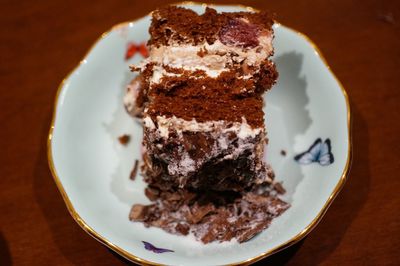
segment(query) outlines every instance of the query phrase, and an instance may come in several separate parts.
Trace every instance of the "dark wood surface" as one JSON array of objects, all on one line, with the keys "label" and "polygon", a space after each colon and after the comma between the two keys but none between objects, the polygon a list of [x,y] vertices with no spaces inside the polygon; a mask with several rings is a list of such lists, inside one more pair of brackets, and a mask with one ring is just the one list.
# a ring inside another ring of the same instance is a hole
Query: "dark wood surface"
[{"label": "dark wood surface", "polygon": [[[86,234],[71,218],[53,181],[47,165],[46,142],[56,90],[61,80],[72,70],[95,40],[114,24],[142,16],[166,1],[108,1],[1,1],[0,6],[0,90],[0,134],[1,138],[0,155],[0,265],[33,265],[119,265],[129,263]],[[290,248],[258,263],[257,265],[400,265],[399,253],[400,247],[400,130],[400,2],[375,0],[353,1],[346,0],[308,1],[259,0],[241,2],[263,9],[268,9],[277,13],[279,21],[306,34],[319,46],[334,72],[347,90],[350,97],[353,114],[353,161],[348,182],[316,229],[304,240]]]}]

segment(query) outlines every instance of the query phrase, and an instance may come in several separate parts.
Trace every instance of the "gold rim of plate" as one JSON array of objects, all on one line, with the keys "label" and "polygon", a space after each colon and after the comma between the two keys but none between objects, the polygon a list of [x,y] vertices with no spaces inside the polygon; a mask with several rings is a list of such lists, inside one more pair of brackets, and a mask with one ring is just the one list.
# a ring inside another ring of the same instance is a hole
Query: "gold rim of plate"
[{"label": "gold rim of plate", "polygon": [[[302,33],[275,21],[275,24],[281,25],[291,30],[310,43],[324,64],[335,79],[341,89],[346,102],[347,114],[348,144],[347,159],[345,167],[340,179],[333,191],[316,217],[303,230],[286,242],[249,259],[228,265],[249,265],[278,252],[291,246],[301,240],[312,231],[321,220],[329,207],[344,185],[348,175],[350,167],[352,149],[351,136],[351,115],[349,98],[346,91],[341,83],[332,71],[320,50],[310,38]],[[84,61],[83,59],[63,80],[60,84],[57,90],[55,99],[51,125],[48,136],[47,145],[47,154],[50,171],[66,205],[68,210],[72,217],[84,231],[103,244],[128,260],[146,265],[163,265],[143,259],[128,252],[103,237],[86,223],[75,210],[63,187],[55,169],[52,154],[52,139],[56,115],[58,99],[61,91],[64,85],[71,75]],[[109,33],[117,29],[125,27],[131,23],[135,22],[143,17],[132,21],[119,23],[101,35],[90,48],[84,56],[84,60],[90,52],[100,40],[104,39]],[[186,1],[172,4],[173,5],[186,5],[219,6],[234,6],[244,8],[249,11],[260,11],[252,7],[241,5],[216,5],[197,2]],[[150,13],[145,16],[152,14]]]}]

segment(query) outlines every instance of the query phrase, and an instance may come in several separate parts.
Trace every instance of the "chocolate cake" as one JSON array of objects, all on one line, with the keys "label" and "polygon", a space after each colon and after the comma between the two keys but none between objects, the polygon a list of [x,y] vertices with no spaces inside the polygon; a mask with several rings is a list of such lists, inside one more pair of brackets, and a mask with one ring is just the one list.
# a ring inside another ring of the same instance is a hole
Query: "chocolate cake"
[{"label": "chocolate cake", "polygon": [[274,187],[274,172],[263,160],[264,146],[268,143],[264,126],[263,99],[262,94],[271,88],[278,76],[274,63],[269,59],[272,55],[273,21],[267,12],[253,13],[249,12],[219,13],[209,7],[200,15],[191,10],[174,6],[170,6],[153,11],[150,29],[149,57],[130,69],[140,74],[128,86],[124,101],[125,107],[130,114],[143,120],[144,131],[143,144],[144,149],[142,172],[148,187],[145,192],[149,199],[155,203],[148,206],[134,205],[129,219],[144,222],[146,226],[160,227],[169,232],[184,235],[191,233],[205,243],[217,240],[225,242],[235,237],[239,242],[246,241],[267,227],[272,219],[288,208],[288,204],[280,200]]}]

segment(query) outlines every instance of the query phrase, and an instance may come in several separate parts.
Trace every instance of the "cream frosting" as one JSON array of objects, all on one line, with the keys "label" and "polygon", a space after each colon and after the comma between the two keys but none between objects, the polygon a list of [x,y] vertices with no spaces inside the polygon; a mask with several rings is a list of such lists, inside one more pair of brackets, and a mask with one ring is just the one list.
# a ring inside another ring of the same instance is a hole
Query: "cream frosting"
[{"label": "cream frosting", "polygon": [[136,111],[136,101],[140,88],[140,81],[136,80],[133,80],[126,88],[125,94],[123,98],[123,102],[126,109],[130,114],[135,115]]},{"label": "cream frosting", "polygon": [[[229,70],[228,66],[234,63],[244,63],[248,65],[259,65],[272,54],[273,50],[272,44],[273,34],[264,34],[259,37],[259,46],[252,48],[243,48],[224,44],[218,40],[211,44],[206,43],[198,45],[182,44],[175,43],[166,46],[164,45],[158,47],[152,46],[150,49],[150,54],[148,58],[143,61],[138,67],[142,69],[149,63],[155,63],[159,66],[166,65],[170,67],[182,69],[189,71],[204,70],[209,77],[217,77],[224,71]],[[167,75],[165,70],[161,67],[155,68],[151,82],[158,83],[163,75]],[[169,76],[173,73],[168,73]]]},{"label": "cream frosting", "polygon": [[[242,62],[243,60],[249,65],[257,65],[270,56],[272,52],[272,35],[264,35],[259,38],[259,46],[252,48],[244,48],[233,46],[229,46],[224,44],[218,40],[211,44],[205,43],[200,45],[174,44],[168,46],[152,47],[150,51],[149,61],[171,66],[179,68],[183,67],[189,70],[199,67],[205,70],[215,71],[225,68],[227,62],[231,60],[238,62]],[[207,51],[204,55],[200,56],[201,51]]]},{"label": "cream frosting", "polygon": [[[223,134],[229,132],[235,132],[239,139],[244,139],[250,137],[254,137],[264,131],[264,128],[253,128],[249,125],[244,117],[242,117],[242,122],[229,122],[222,120],[215,121],[199,122],[194,119],[190,120],[191,121],[178,118],[175,116],[169,117],[161,116],[157,116],[156,119],[157,129],[161,137],[168,138],[170,129],[179,134],[179,135],[186,131],[195,132],[219,132]],[[154,122],[148,115],[144,119],[144,125],[150,129],[155,129]]]},{"label": "cream frosting", "polygon": [[177,77],[181,76],[181,74],[171,73],[172,72],[168,72],[161,66],[157,65],[153,67],[153,74],[149,81],[150,85],[151,87],[151,85],[160,83],[162,78],[165,77]]}]

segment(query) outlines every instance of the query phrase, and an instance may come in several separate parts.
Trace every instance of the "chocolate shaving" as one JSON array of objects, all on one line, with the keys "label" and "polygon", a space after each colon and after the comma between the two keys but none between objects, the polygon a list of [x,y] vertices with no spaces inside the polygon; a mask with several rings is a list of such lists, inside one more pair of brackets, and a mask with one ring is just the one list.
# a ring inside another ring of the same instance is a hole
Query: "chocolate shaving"
[{"label": "chocolate shaving", "polygon": [[129,219],[132,221],[143,221],[146,217],[148,213],[147,212],[149,208],[149,206],[147,206],[140,204],[135,204],[131,209],[129,216]]},{"label": "chocolate shaving", "polygon": [[189,233],[190,227],[187,223],[178,223],[175,228],[177,231],[178,232],[183,235],[187,235]]},{"label": "chocolate shaving", "polygon": [[160,191],[158,189],[150,187],[147,187],[145,190],[145,194],[149,200],[154,201],[159,198]]},{"label": "chocolate shaving", "polygon": [[[287,209],[289,205],[278,198],[269,194],[266,186],[257,188],[253,191],[243,193],[243,195],[224,192],[213,193],[211,192],[206,192],[195,195],[195,199],[188,203],[186,196],[179,197],[175,195],[193,195],[185,190],[180,190],[177,192],[159,192],[158,198],[155,203],[147,206],[139,205],[135,205],[131,212],[131,220],[138,221],[142,221],[146,227],[155,226],[171,233],[186,235],[192,232],[196,238],[200,240],[204,243],[228,241],[235,237],[240,242],[245,242],[252,238],[263,230],[268,227],[273,218],[277,217]],[[264,189],[265,193],[257,194]]]},{"label": "chocolate shaving", "polygon": [[274,188],[277,192],[278,194],[282,194],[286,193],[286,191],[280,182],[276,182],[275,184],[274,182]]},{"label": "chocolate shaving", "polygon": [[139,161],[137,160],[135,160],[134,166],[130,174],[130,178],[131,180],[135,180],[138,169]]}]

